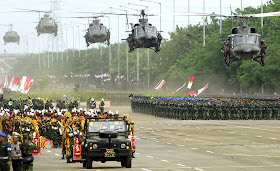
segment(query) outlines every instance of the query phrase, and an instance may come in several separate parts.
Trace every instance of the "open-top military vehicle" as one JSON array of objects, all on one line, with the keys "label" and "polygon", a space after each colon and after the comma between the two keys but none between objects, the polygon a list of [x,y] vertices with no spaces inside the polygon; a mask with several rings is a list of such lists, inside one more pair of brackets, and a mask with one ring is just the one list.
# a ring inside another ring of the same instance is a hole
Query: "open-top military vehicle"
[{"label": "open-top military vehicle", "polygon": [[126,121],[124,121],[122,117],[106,118],[101,118],[96,117],[92,118],[87,118],[85,124],[85,138],[82,144],[83,154],[82,153],[83,161],[83,167],[86,167],[88,169],[92,168],[92,161],[100,161],[104,163],[108,161],[116,161],[121,162],[121,166],[128,168],[131,168],[132,154],[132,147],[131,140],[128,138]]}]

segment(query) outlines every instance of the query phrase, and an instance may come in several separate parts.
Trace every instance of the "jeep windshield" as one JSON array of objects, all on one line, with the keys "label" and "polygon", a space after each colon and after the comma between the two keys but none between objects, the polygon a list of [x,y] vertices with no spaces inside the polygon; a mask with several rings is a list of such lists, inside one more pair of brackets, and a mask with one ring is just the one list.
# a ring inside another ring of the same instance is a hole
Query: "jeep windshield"
[{"label": "jeep windshield", "polygon": [[124,121],[90,121],[88,125],[88,132],[99,132],[108,131],[125,132],[126,130],[126,126]]}]

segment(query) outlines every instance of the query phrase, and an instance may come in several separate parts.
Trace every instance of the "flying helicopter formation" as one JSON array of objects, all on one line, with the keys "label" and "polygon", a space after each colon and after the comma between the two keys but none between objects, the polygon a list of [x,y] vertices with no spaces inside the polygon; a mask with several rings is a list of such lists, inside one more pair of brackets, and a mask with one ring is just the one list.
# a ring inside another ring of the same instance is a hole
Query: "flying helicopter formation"
[{"label": "flying helicopter formation", "polygon": [[[234,15],[211,14],[203,13],[194,13],[184,12],[186,13],[164,14],[162,16],[170,16],[174,15],[183,16],[201,16],[224,17],[234,18],[237,19],[237,27],[233,27],[231,32],[221,49],[221,51],[224,55],[225,64],[228,68],[232,62],[239,60],[253,60],[259,62],[263,67],[265,64],[264,60],[265,58],[265,54],[268,48],[260,34],[257,33],[256,28],[252,27],[249,27],[249,18],[258,17],[263,17],[280,16],[280,12],[274,12],[258,14]],[[159,53],[161,46],[162,36],[155,26],[148,22],[148,16],[158,16],[162,14],[151,14],[147,15],[143,9],[140,15],[139,23],[138,21],[135,25],[131,24],[131,30],[127,38],[122,40],[126,40],[129,46],[129,52],[131,52],[138,48],[150,48]],[[102,16],[92,17],[93,19],[88,28],[84,37],[86,42],[87,46],[94,43],[105,43],[110,46],[110,30],[100,22],[99,17],[117,15],[136,16],[140,14],[130,14],[102,13],[93,13],[103,15]],[[43,34],[50,34],[57,35],[58,26],[54,19],[50,18],[49,12],[43,11],[23,9],[27,12],[45,12],[44,17],[40,19],[39,23],[36,28],[38,35]],[[14,42],[19,42],[19,35],[11,30],[10,33],[8,31],[4,37],[5,43]],[[91,18],[89,17],[62,17],[65,18]],[[92,13],[94,12],[81,12],[84,13]]]}]

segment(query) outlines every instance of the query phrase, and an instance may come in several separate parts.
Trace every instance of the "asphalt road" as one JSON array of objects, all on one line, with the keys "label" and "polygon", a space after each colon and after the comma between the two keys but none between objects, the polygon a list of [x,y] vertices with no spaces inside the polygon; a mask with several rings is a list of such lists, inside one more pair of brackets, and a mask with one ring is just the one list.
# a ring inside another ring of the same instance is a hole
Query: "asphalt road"
[{"label": "asphalt road", "polygon": [[[169,171],[178,170],[186,171],[191,170],[204,171],[260,171],[265,170],[274,171],[280,171],[280,147],[279,140],[280,130],[279,121],[275,120],[269,121],[264,120],[260,121],[234,121],[236,120],[222,121],[202,120],[192,121],[174,120],[162,118],[157,118],[149,115],[145,115],[137,113],[132,113],[130,107],[112,107],[114,112],[117,108],[120,113],[125,113],[130,114],[135,123],[136,133],[136,157],[132,162],[132,169],[122,168],[120,162],[107,162],[103,164],[99,162],[93,162],[93,170],[97,170],[115,171],[124,170],[147,171]],[[35,157],[34,170],[43,171],[68,170],[85,170],[80,163],[73,163],[67,164],[65,160],[61,160],[61,149],[56,149],[42,150],[41,155]]]}]

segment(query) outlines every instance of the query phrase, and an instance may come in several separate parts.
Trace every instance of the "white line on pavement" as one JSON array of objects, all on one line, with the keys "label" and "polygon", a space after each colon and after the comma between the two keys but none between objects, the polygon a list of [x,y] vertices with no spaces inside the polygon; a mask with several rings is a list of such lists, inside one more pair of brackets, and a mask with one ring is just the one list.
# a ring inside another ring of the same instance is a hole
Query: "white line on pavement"
[{"label": "white line on pavement", "polygon": [[48,150],[47,150],[47,152],[52,152]]},{"label": "white line on pavement", "polygon": [[151,171],[151,170],[144,168],[142,168],[142,170],[147,171]]},{"label": "white line on pavement", "polygon": [[163,162],[169,162],[166,160],[160,160]]},{"label": "white line on pavement", "polygon": [[205,151],[208,153],[212,153],[213,154],[215,152],[209,151]]},{"label": "white line on pavement", "polygon": [[178,166],[185,167],[185,165],[181,164],[177,164]]},{"label": "white line on pavement", "polygon": [[138,155],[141,153],[134,153]]},{"label": "white line on pavement", "polygon": [[258,138],[262,138],[262,136],[255,136]]},{"label": "white line on pavement", "polygon": [[192,148],[190,149],[197,150],[197,148],[196,148]]},{"label": "white line on pavement", "polygon": [[59,154],[55,154],[57,156],[61,156]]},{"label": "white line on pavement", "polygon": [[177,146],[181,146],[181,147],[185,145],[177,144]]},{"label": "white line on pavement", "polygon": [[276,140],[277,138],[272,137],[268,137],[271,139]]},{"label": "white line on pavement", "polygon": [[166,144],[170,144],[172,143],[166,142]]},{"label": "white line on pavement", "polygon": [[152,156],[145,156],[149,158],[155,158]]},{"label": "white line on pavement", "polygon": [[221,155],[235,156],[240,156],[253,157],[262,157],[275,158],[280,158],[280,156],[276,156],[262,155],[256,155],[242,154],[223,154]]},{"label": "white line on pavement", "polygon": [[204,170],[196,167],[195,166],[194,170],[201,171],[202,171]]},{"label": "white line on pavement", "polygon": [[228,132],[232,134],[236,132]]}]

